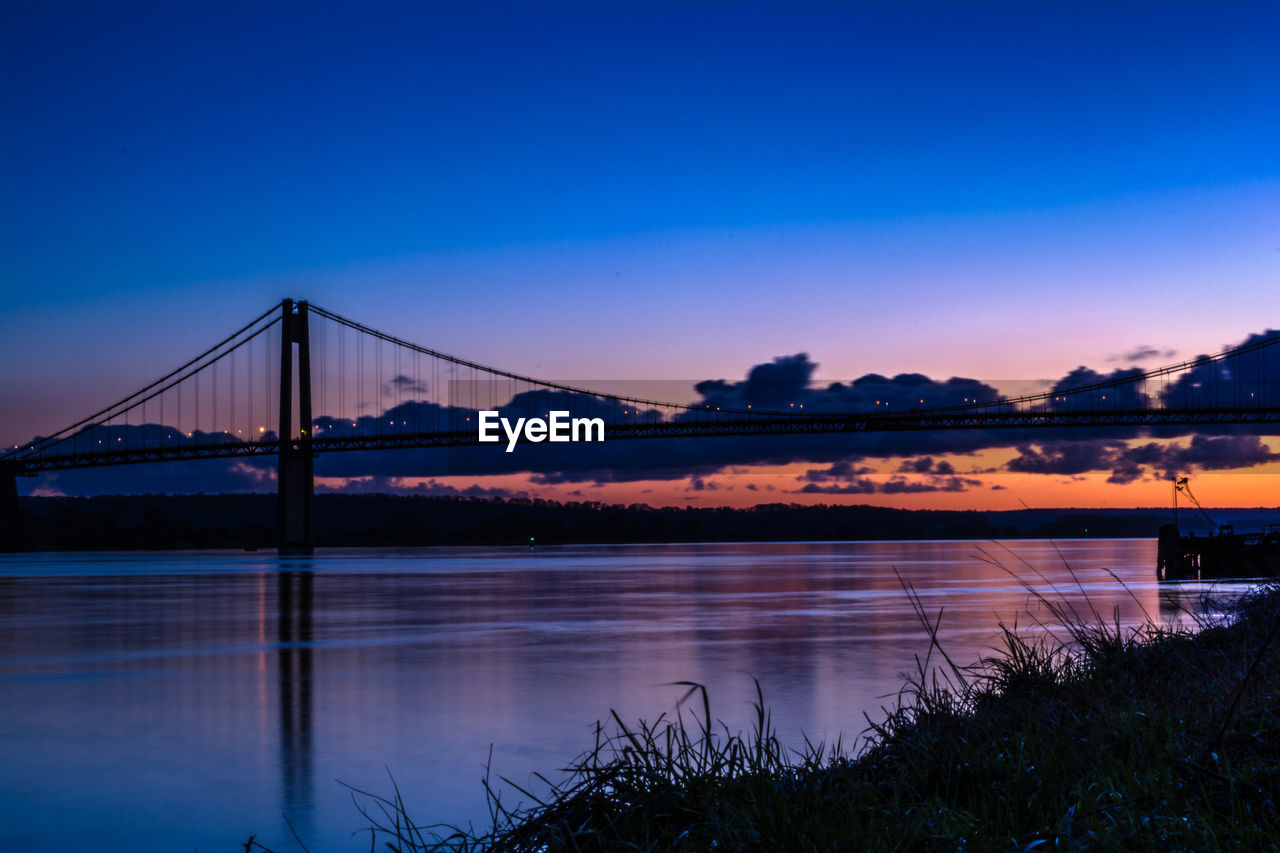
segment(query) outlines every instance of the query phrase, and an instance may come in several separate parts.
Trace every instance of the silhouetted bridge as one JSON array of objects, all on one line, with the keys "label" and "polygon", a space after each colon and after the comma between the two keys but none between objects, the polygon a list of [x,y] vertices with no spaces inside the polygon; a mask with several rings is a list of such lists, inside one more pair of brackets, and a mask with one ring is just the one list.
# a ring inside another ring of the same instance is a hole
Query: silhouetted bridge
[{"label": "silhouetted bridge", "polygon": [[[479,445],[477,423],[481,410],[495,410],[508,419],[544,417],[554,409],[604,421],[607,440],[677,437],[842,434],[932,430],[1195,426],[1280,423],[1280,374],[1273,361],[1280,334],[1266,334],[1234,349],[1149,371],[1120,371],[1108,379],[1007,398],[976,382],[930,383],[928,398],[912,396],[909,384],[869,403],[833,384],[821,398],[822,406],[782,399],[738,401],[738,405],[678,404],[546,381],[456,358],[386,334],[314,305],[286,299],[193,359],[131,395],[63,429],[0,454],[0,526],[11,531],[17,515],[16,477],[66,469],[196,459],[273,456],[277,459],[278,525],[282,550],[309,550],[312,541],[311,518],[314,455],[330,452]],[[486,446],[502,453],[506,442]]]}]

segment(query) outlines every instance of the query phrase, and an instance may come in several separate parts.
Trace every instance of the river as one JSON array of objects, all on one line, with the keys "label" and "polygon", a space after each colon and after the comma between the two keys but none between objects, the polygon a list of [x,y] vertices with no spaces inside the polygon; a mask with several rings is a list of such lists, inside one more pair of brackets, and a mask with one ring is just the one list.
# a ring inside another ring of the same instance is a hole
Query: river
[{"label": "river", "polygon": [[[527,785],[536,771],[550,775],[592,743],[594,723],[614,709],[627,721],[670,713],[687,680],[707,685],[714,715],[736,729],[748,727],[757,678],[785,744],[799,746],[802,738],[856,741],[868,715],[879,719],[929,644],[897,575],[914,587],[931,618],[941,610],[941,642],[956,663],[971,663],[992,649],[1001,621],[1027,626],[1054,618],[1024,585],[1126,624],[1185,619],[1207,586],[1156,584],[1154,540],[1079,540],[1062,542],[834,542],[493,548],[333,549],[306,558],[235,552],[0,554],[0,848],[14,850],[235,851],[251,833],[278,850],[298,850],[283,814],[314,853],[369,849],[347,786],[390,795],[392,775],[418,823],[484,821],[482,780],[492,747],[492,771]],[[1218,585],[1224,596],[1242,587]]]}]

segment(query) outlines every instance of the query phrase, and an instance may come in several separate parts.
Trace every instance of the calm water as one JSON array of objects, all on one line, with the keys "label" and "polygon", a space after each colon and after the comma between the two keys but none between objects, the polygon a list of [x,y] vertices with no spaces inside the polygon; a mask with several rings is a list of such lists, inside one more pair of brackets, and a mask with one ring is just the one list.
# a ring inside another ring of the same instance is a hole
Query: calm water
[{"label": "calm water", "polygon": [[[998,622],[1046,616],[1010,574],[984,561],[979,548],[1047,591],[1023,560],[1082,605],[1081,593],[1063,566],[1069,561],[1096,609],[1134,623],[1146,612],[1167,620],[1198,598],[1198,585],[1156,586],[1154,540],[1101,541],[1014,543],[935,542],[613,546],[510,549],[337,550],[306,559],[235,553],[0,555],[0,850],[234,850],[252,832],[269,845],[296,851],[281,815],[285,812],[313,852],[369,849],[367,837],[353,836],[363,824],[342,783],[390,794],[389,770],[420,822],[480,820],[485,813],[480,782],[492,743],[494,772],[525,783],[534,771],[552,772],[590,744],[593,723],[615,708],[628,720],[669,712],[686,679],[709,685],[713,713],[736,729],[748,726],[754,677],[759,679],[785,741],[856,736],[896,690],[928,643],[893,572],[894,566],[919,591],[932,614],[943,607],[942,632],[950,656],[970,663],[991,647]],[[1126,582],[1133,598],[1102,570],[1105,566]]]}]

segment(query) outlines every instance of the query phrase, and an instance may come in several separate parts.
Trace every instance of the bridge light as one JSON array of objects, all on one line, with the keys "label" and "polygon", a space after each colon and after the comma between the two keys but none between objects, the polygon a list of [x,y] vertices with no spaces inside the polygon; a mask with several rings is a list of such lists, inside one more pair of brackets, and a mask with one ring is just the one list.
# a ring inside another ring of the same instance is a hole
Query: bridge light
[{"label": "bridge light", "polygon": [[260,434],[265,433],[265,427],[260,425],[259,430]]}]

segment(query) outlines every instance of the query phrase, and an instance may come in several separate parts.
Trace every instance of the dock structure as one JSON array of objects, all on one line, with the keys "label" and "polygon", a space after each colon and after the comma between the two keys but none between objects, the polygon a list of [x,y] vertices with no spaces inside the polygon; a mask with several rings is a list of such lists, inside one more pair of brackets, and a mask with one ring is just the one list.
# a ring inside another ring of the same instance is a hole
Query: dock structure
[{"label": "dock structure", "polygon": [[1260,531],[1236,534],[1232,525],[1222,525],[1215,533],[1197,537],[1194,532],[1184,536],[1180,534],[1175,524],[1161,525],[1158,533],[1157,578],[1162,581],[1195,580],[1216,580],[1232,578],[1274,578],[1280,575],[1280,524],[1264,525]]}]

